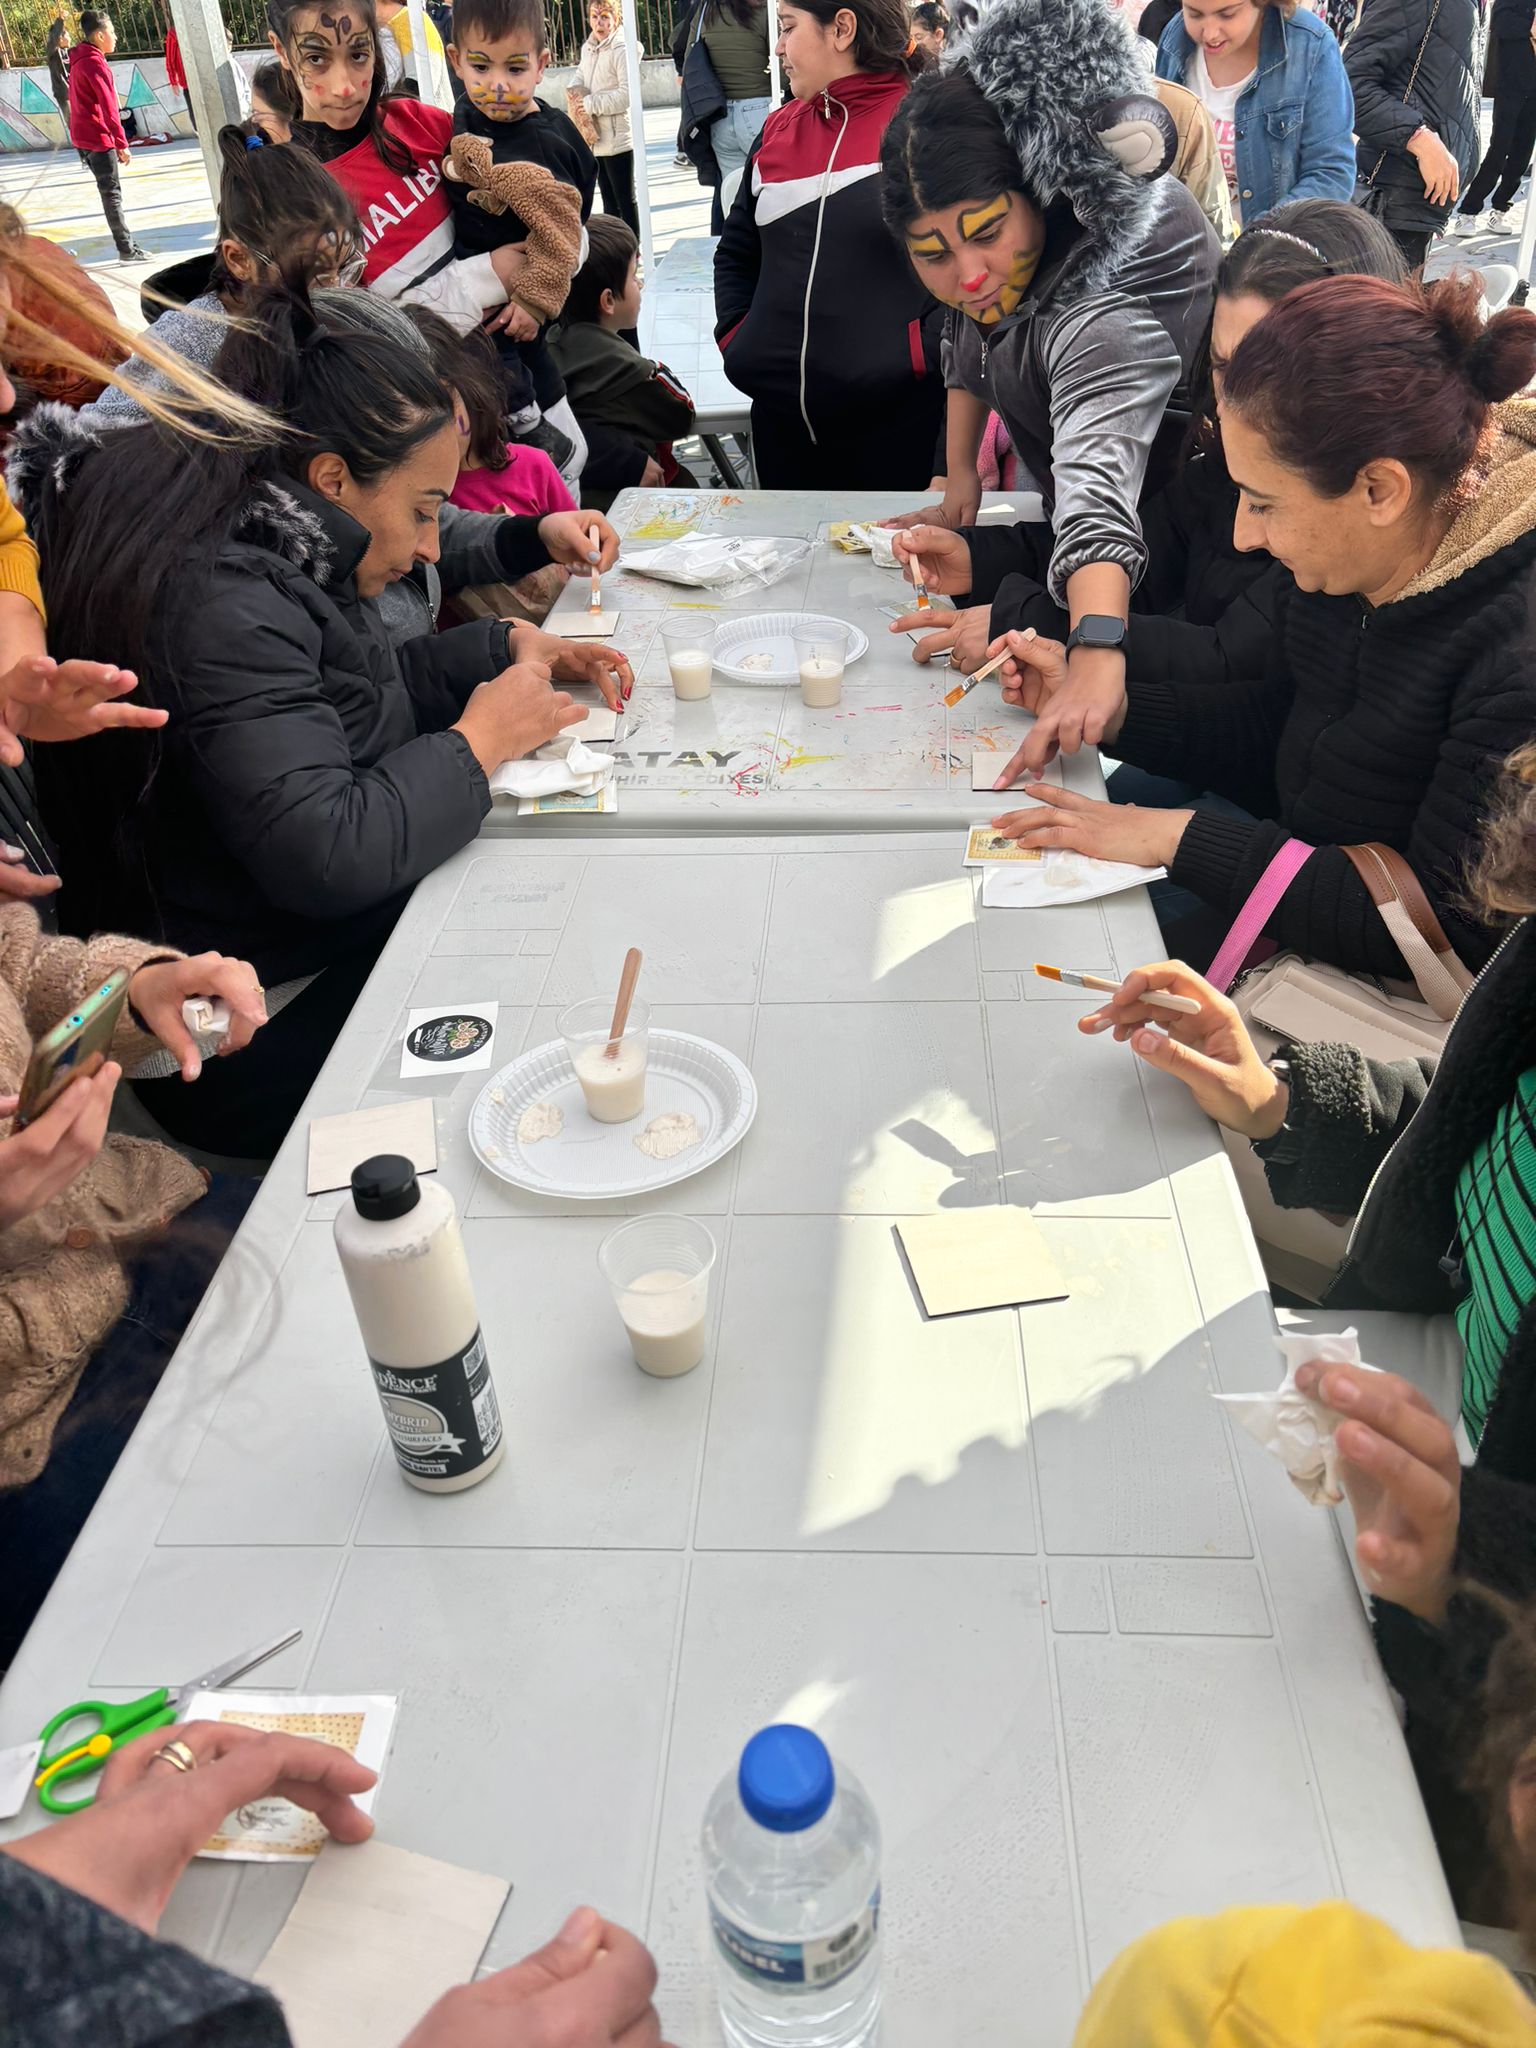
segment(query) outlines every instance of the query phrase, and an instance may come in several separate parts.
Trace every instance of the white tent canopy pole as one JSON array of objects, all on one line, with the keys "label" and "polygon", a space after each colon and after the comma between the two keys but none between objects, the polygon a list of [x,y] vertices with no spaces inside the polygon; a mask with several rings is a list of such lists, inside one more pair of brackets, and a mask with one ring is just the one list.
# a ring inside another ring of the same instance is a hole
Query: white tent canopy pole
[{"label": "white tent canopy pole", "polygon": [[446,81],[427,32],[427,17],[421,0],[408,0],[407,8],[414,60],[413,71],[423,100],[434,105],[447,105]]},{"label": "white tent canopy pole", "polygon": [[234,75],[234,61],[228,46],[218,0],[168,0],[172,22],[176,31],[210,191],[217,209],[221,175],[216,139],[220,127],[242,120],[242,110]]},{"label": "white tent canopy pole", "polygon": [[1525,206],[1517,259],[1519,277],[1511,303],[1524,305],[1530,290],[1533,260],[1536,256],[1536,178],[1532,179]]},{"label": "white tent canopy pole", "polygon": [[648,278],[653,272],[653,245],[641,67],[642,49],[635,0],[621,0],[634,165],[634,184],[638,216],[642,263]]}]

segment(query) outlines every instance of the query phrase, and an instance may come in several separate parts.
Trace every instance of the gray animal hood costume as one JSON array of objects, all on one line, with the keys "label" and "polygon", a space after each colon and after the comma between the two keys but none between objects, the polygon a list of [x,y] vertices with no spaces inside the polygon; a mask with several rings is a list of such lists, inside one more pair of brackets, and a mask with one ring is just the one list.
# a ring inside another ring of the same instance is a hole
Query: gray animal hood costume
[{"label": "gray animal hood costume", "polygon": [[996,0],[945,67],[965,66],[994,109],[1019,159],[1021,188],[1047,218],[1042,263],[1018,311],[985,331],[958,310],[950,313],[945,360],[948,387],[973,393],[1001,416],[1023,464],[1043,493],[1055,534],[1048,584],[1061,603],[1069,575],[1089,563],[1116,562],[1136,583],[1147,561],[1136,510],[1153,441],[1174,391],[1184,382],[1209,321],[1220,248],[1199,207],[1183,186],[1162,172],[1171,158],[1168,117],[1151,94],[1131,30],[1104,0]]}]

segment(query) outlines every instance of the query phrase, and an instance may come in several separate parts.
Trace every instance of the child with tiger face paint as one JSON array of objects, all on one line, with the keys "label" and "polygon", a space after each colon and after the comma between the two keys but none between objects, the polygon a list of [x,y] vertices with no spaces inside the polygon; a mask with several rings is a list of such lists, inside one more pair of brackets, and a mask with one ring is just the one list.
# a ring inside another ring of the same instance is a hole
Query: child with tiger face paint
[{"label": "child with tiger face paint", "polygon": [[[1100,707],[1120,701],[1130,595],[1147,562],[1137,507],[1169,403],[1186,379],[1209,322],[1219,246],[1195,200],[1167,171],[1177,139],[1171,119],[1151,94],[1129,29],[1097,0],[994,0],[956,65],[917,81],[887,130],[881,154],[883,216],[924,288],[949,309],[944,504],[895,522],[915,529],[897,540],[900,559],[919,563],[927,586],[966,601],[953,620],[916,647],[919,660],[946,652],[971,671],[995,648],[990,602],[1011,572],[1032,569],[1071,618],[1067,689],[1083,697],[1083,715],[1062,745],[1096,744],[1103,732]],[[994,412],[1045,501],[1048,526],[979,530],[978,446]],[[893,631],[934,624],[910,614]]]}]

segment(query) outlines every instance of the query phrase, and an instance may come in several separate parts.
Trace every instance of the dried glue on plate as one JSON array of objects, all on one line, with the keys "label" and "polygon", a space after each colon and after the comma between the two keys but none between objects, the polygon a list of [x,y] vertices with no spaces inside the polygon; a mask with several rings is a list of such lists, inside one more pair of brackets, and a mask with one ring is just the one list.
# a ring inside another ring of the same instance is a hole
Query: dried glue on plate
[{"label": "dried glue on plate", "polygon": [[435,1180],[419,1181],[412,1163],[401,1155],[383,1154],[362,1162],[351,1174],[351,1201],[335,1217],[335,1240],[398,1465],[407,1482],[425,1491],[452,1492],[475,1485],[492,1471],[504,1452],[503,1429],[453,1197]]}]

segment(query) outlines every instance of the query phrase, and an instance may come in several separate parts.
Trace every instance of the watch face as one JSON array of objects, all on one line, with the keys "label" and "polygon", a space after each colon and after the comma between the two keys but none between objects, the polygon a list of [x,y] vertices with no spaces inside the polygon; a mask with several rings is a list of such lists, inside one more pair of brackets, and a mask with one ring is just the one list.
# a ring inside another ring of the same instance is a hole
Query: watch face
[{"label": "watch face", "polygon": [[1117,648],[1122,644],[1126,636],[1126,625],[1118,619],[1101,616],[1090,615],[1080,621],[1076,630],[1079,644],[1090,647]]}]

